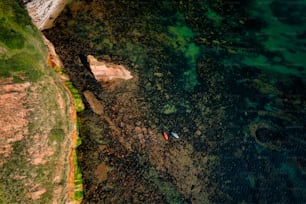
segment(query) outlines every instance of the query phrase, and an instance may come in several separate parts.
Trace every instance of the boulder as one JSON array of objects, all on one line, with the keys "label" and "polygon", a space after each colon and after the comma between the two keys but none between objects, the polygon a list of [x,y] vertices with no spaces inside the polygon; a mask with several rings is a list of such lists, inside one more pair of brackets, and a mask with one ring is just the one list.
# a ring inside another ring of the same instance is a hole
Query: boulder
[{"label": "boulder", "polygon": [[57,18],[64,8],[68,1],[69,0],[23,0],[23,1],[28,12],[31,17],[33,22],[37,27],[39,30],[43,30],[48,29],[52,27],[55,20]]},{"label": "boulder", "polygon": [[83,92],[84,95],[87,101],[94,113],[99,114],[97,115],[102,115],[104,112],[104,108],[102,104],[95,96],[93,93],[87,90]]},{"label": "boulder", "polygon": [[87,55],[87,61],[89,64],[90,69],[97,81],[104,82],[109,82],[114,80],[119,79],[127,80],[132,78],[130,71],[129,71],[122,65],[120,65],[109,62],[102,60],[98,61],[96,58],[91,55]]}]

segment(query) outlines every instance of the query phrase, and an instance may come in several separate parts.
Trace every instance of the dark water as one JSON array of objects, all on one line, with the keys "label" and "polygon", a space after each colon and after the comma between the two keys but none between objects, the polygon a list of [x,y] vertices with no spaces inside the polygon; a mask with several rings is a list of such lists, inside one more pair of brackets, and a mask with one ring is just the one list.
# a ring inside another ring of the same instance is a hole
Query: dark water
[{"label": "dark water", "polygon": [[[299,0],[294,2],[279,0],[237,2],[233,1],[104,1],[86,0],[71,4],[57,21],[56,26],[45,33],[54,44],[64,63],[65,69],[80,92],[87,90],[91,91],[104,107],[104,113],[101,117],[93,113],[84,98],[87,108],[79,117],[82,144],[78,150],[79,160],[84,179],[84,203],[306,203],[306,135],[305,131],[306,91],[305,79],[306,69],[306,1]],[[110,85],[102,87],[86,69],[80,58],[90,54],[101,59],[123,64],[131,71],[134,79],[119,82],[113,89]],[[177,139],[171,137],[169,141],[164,140],[162,134],[163,130],[176,132],[181,138]]]}]

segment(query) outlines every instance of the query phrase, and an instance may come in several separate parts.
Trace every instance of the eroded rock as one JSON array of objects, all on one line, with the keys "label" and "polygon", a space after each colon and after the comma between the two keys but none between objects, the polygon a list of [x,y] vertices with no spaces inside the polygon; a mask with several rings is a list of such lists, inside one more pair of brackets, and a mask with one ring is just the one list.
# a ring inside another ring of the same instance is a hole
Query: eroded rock
[{"label": "eroded rock", "polygon": [[52,27],[55,20],[59,15],[64,8],[68,1],[69,0],[23,0],[24,4],[30,15],[34,24],[39,28],[37,29],[43,30],[48,29]]},{"label": "eroded rock", "polygon": [[97,115],[102,115],[104,113],[104,109],[103,106],[98,100],[93,93],[87,90],[88,91],[84,91],[84,93],[83,93],[86,99],[94,113],[99,114]]},{"label": "eroded rock", "polygon": [[53,68],[58,67],[62,67],[60,68],[64,67],[62,62],[58,55],[57,54],[55,50],[55,48],[53,44],[52,44],[43,34],[42,39],[44,43],[47,47],[48,51],[48,65]]},{"label": "eroded rock", "polygon": [[105,61],[99,61],[94,57],[92,55],[88,55],[87,58],[90,68],[93,74],[97,81],[104,82],[109,82],[114,80],[119,79],[127,80],[133,78],[130,72],[122,65],[120,65]]}]

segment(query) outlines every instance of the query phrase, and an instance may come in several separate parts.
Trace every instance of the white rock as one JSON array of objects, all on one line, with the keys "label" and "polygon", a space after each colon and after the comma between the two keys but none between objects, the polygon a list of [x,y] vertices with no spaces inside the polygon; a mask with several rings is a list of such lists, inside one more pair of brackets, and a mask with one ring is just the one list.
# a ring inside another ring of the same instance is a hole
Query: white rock
[{"label": "white rock", "polygon": [[69,0],[23,0],[25,4],[25,6],[28,11],[28,12],[32,19],[34,25],[36,25],[39,30],[43,30],[48,29],[52,27],[55,20],[59,15],[61,13],[68,1]]}]

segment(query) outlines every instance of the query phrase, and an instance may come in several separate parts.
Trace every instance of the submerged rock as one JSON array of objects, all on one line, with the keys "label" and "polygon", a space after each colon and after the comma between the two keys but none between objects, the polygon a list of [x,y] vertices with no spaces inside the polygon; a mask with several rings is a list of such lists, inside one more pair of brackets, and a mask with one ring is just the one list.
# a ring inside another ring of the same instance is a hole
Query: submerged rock
[{"label": "submerged rock", "polygon": [[98,100],[93,93],[87,90],[83,93],[86,99],[94,113],[99,114],[97,115],[101,115],[104,113],[104,109],[103,106]]}]

